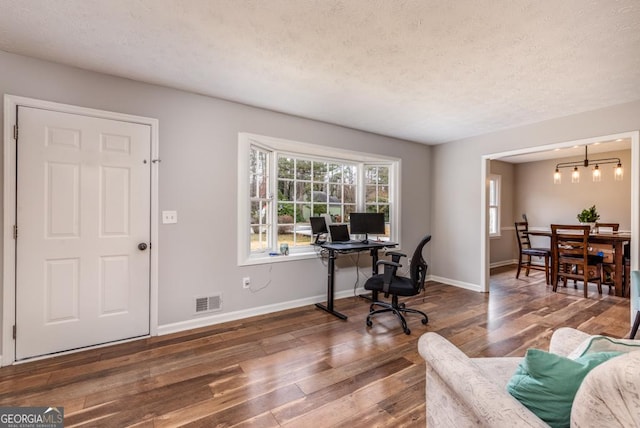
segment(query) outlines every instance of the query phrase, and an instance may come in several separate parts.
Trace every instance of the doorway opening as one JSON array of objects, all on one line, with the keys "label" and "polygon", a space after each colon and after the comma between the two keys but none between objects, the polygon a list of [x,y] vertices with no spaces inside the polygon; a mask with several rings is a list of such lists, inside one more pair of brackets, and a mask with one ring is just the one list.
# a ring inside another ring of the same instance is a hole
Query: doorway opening
[{"label": "doorway opening", "polygon": [[[640,253],[639,237],[640,229],[640,131],[632,131],[623,133],[541,146],[489,154],[482,157],[481,162],[481,178],[484,190],[481,195],[481,290],[488,293],[490,286],[491,250],[489,228],[489,179],[491,172],[490,161],[508,158],[516,158],[536,160],[559,158],[572,155],[567,153],[570,148],[579,147],[578,153],[583,152],[586,145],[592,146],[598,143],[621,140],[630,142],[631,156],[630,166],[625,166],[625,174],[629,176],[631,189],[630,194],[630,228],[632,237],[630,246],[631,254],[631,269],[638,269],[638,263],[637,258]],[[520,218],[521,213],[512,212],[512,218],[505,218],[502,226],[506,229],[504,237],[515,236],[513,229],[513,221]],[[548,180],[553,184],[553,170],[539,180]],[[568,187],[572,184],[569,179]]]}]

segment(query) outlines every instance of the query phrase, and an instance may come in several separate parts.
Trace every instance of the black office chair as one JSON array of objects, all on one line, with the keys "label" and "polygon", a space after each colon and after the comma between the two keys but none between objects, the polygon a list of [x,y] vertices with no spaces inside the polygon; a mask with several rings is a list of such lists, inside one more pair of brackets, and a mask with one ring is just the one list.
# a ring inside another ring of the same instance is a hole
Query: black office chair
[{"label": "black office chair", "polygon": [[[392,256],[392,261],[381,260],[376,264],[384,266],[384,273],[372,276],[364,283],[364,288],[371,291],[384,293],[385,297],[392,295],[391,303],[382,301],[374,301],[371,305],[366,321],[368,327],[372,326],[371,316],[385,312],[393,312],[399,319],[405,334],[409,335],[411,332],[402,313],[414,313],[422,315],[422,324],[428,324],[428,317],[424,312],[414,309],[406,308],[404,303],[398,303],[398,296],[415,296],[423,289],[428,266],[422,255],[423,248],[431,239],[431,235],[426,235],[417,246],[410,263],[410,277],[396,276],[397,269],[402,266],[399,262],[402,257],[406,257],[404,253],[394,252],[387,252]],[[376,306],[381,307],[376,310]]]}]

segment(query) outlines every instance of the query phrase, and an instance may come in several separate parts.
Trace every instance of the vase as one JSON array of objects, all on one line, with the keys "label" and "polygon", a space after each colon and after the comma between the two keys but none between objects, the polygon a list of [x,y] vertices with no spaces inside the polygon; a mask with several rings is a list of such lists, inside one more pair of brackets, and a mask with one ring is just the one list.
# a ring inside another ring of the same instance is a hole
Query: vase
[{"label": "vase", "polygon": [[580,225],[586,225],[590,226],[590,233],[597,233],[597,227],[595,222],[580,222]]}]

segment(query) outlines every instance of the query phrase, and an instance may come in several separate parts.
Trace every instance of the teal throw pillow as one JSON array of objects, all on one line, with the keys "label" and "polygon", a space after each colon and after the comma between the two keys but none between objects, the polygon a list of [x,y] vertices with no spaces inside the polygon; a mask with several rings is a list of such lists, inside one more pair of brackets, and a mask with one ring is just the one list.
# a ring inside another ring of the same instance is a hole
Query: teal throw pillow
[{"label": "teal throw pillow", "polygon": [[508,392],[541,419],[552,427],[569,427],[572,404],[576,393],[585,376],[596,366],[616,356],[621,355],[621,352],[602,352],[592,353],[573,360],[558,355],[535,349],[529,349],[507,386]]}]

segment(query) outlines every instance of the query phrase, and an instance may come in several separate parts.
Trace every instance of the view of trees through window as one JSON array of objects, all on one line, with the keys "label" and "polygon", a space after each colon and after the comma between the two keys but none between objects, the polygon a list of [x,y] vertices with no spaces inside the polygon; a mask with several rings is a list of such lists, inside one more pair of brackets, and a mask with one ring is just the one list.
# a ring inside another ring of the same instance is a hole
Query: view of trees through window
[{"label": "view of trees through window", "polygon": [[251,217],[250,224],[252,234],[251,245],[252,250],[265,250],[270,247],[269,236],[269,232],[272,226],[272,222],[270,218],[271,206],[272,202],[269,193],[269,152],[257,148],[253,148],[250,152],[250,183]]},{"label": "view of trees through window", "polygon": [[390,209],[389,192],[389,166],[367,166],[365,169],[365,208],[366,212],[381,212],[385,214],[386,232],[387,237],[389,234]]},{"label": "view of trees through window", "polygon": [[357,183],[357,166],[343,163],[319,161],[280,155],[277,162],[277,182],[278,196],[277,200],[278,224],[278,244],[285,242],[291,246],[308,245],[311,239],[309,221],[309,217],[329,214],[332,222],[345,222],[350,213],[356,211]]},{"label": "view of trees through window", "polygon": [[381,212],[385,214],[386,232],[384,237],[390,237],[390,164],[376,165],[359,163],[346,160],[335,160],[309,157],[275,152],[251,145],[249,162],[251,252],[278,250],[285,242],[291,248],[308,247],[312,240],[309,218],[313,216],[328,215],[332,223],[349,223],[349,217],[352,212],[364,211],[369,212]]}]

